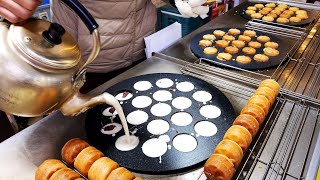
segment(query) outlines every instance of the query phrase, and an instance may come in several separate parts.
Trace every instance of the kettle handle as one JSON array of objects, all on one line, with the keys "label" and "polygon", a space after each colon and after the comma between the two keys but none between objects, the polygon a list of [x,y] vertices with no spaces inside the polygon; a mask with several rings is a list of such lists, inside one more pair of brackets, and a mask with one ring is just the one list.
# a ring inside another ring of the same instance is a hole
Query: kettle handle
[{"label": "kettle handle", "polygon": [[76,76],[78,76],[82,74],[88,64],[92,62],[97,56],[100,50],[100,38],[99,31],[97,30],[99,26],[95,20],[92,16],[82,4],[77,0],[61,0],[61,1],[73,10],[81,19],[87,27],[90,32],[93,36],[93,48],[86,62],[80,69],[76,74]]},{"label": "kettle handle", "polygon": [[85,24],[90,32],[91,33],[96,29],[97,29],[99,25],[97,23],[90,13],[87,10],[78,0],[61,0],[61,1],[73,10],[81,19]]}]

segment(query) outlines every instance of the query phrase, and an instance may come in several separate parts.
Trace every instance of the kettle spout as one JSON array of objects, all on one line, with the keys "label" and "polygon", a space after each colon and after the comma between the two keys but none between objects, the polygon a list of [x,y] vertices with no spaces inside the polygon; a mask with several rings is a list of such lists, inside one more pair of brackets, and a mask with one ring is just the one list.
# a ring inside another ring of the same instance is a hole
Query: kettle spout
[{"label": "kettle spout", "polygon": [[110,104],[110,102],[115,100],[117,101],[113,96],[108,93],[105,92],[105,93],[95,96],[84,95],[80,93],[77,93],[75,94],[64,103],[60,109],[61,112],[66,116],[74,116],[78,115],[83,112],[92,107],[95,105],[102,104]]}]

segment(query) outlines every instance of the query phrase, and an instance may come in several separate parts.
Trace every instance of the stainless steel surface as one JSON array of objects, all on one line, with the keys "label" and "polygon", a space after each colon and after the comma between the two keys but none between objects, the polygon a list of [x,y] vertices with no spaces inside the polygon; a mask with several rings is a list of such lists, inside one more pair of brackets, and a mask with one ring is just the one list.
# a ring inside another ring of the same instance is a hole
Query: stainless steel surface
[{"label": "stainless steel surface", "polygon": [[[246,178],[257,179],[262,175],[274,171],[269,168],[275,161],[275,156],[280,156],[276,159],[282,159],[284,149],[293,155],[285,159],[284,163],[294,164],[294,166],[282,167],[290,172],[293,167],[300,167],[300,173],[304,174],[308,170],[308,166],[319,130],[319,104],[311,106],[312,102],[298,100],[293,98],[285,93],[281,93],[286,95],[278,97],[277,102],[267,119],[268,121],[250,147],[245,156],[236,175],[241,179],[245,178],[243,175],[247,174]],[[75,117],[65,117],[58,112],[55,112],[32,126],[19,133],[0,144],[0,179],[4,178],[9,179],[32,179],[34,172],[38,165],[46,159],[51,158],[56,158],[60,159],[60,152],[61,148],[66,141],[73,137],[85,138],[85,133],[84,124],[85,114]],[[112,85],[130,77],[150,73],[180,73],[180,69],[186,65],[185,62],[172,58],[162,59],[158,57],[152,57],[146,61],[127,71],[117,77],[95,89],[90,94],[99,94]],[[193,75],[214,85],[222,91],[231,101],[236,112],[238,114],[254,91],[256,86],[242,84],[235,81],[228,81],[219,76],[213,76],[200,70],[198,75]],[[185,179],[186,180],[205,180],[202,167],[200,167],[192,171],[180,174],[157,176],[136,174],[146,179],[173,180]],[[278,145],[281,139],[288,139],[280,142],[282,146]],[[185,72],[187,76],[190,73]],[[278,151],[279,147],[282,151]],[[296,131],[301,133],[296,134]],[[306,146],[310,148],[303,148]]]},{"label": "stainless steel surface", "polygon": [[[282,88],[295,92],[299,94],[320,100],[320,91],[317,85],[320,81],[319,74],[319,49],[317,49],[318,41],[319,17],[320,13],[318,12],[313,23],[294,29],[290,27],[281,28],[268,24],[263,24],[254,20],[249,22],[240,16],[237,11],[245,6],[249,3],[245,2],[196,30],[181,40],[159,53],[161,54],[183,60],[191,63],[186,67],[192,70],[193,66],[202,67],[214,74],[224,73],[227,78],[234,79],[238,79],[240,82],[256,84],[262,80],[268,78],[274,78],[279,82]],[[248,28],[275,34],[286,43],[286,45],[292,47],[290,52],[288,52],[288,60],[284,61],[277,67],[264,70],[250,71],[237,68],[225,68],[221,66],[212,66],[203,65],[203,58],[202,60],[193,55],[190,49],[190,42],[193,37],[200,32],[211,29],[225,27]],[[302,53],[306,56],[301,58]],[[266,31],[266,26],[270,30]],[[277,31],[281,29],[281,33]],[[271,32],[270,29],[274,29]]]}]

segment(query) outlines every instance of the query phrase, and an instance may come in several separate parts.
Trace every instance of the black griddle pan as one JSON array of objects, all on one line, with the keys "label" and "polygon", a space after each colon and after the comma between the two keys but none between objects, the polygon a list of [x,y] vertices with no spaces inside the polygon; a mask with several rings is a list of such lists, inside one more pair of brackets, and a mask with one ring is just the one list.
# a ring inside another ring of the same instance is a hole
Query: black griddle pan
[{"label": "black griddle pan", "polygon": [[[313,22],[315,18],[318,13],[319,12],[314,11],[306,10],[308,14],[308,19],[302,20],[301,22],[297,22],[281,23],[277,23],[276,21],[276,17],[275,20],[272,22],[276,24],[274,25],[280,25],[278,26],[284,25],[297,26],[301,26],[309,24]],[[238,10],[240,16],[248,20],[251,20],[252,18],[251,16],[245,13],[245,12],[249,6],[253,6],[258,3],[249,3],[248,5],[244,6]],[[263,4],[265,5],[267,3],[260,3],[258,4]],[[303,10],[305,9],[300,9]]]},{"label": "black griddle pan", "polygon": [[[257,37],[250,37],[253,39],[250,41],[257,41],[256,38],[261,35],[265,35],[270,37],[270,41],[276,42],[280,45],[277,49],[281,53],[277,56],[269,57],[269,61],[265,62],[258,62],[253,59],[254,55],[245,54],[242,52],[242,48],[239,48],[239,52],[237,54],[233,54],[233,59],[229,61],[224,61],[217,59],[217,54],[223,51],[224,53],[224,48],[219,47],[215,46],[215,41],[223,39],[220,37],[216,37],[217,39],[213,41],[213,46],[217,48],[219,52],[216,54],[212,55],[205,54],[203,51],[205,47],[199,45],[199,41],[203,39],[203,35],[208,34],[213,34],[213,30],[221,30],[227,33],[230,28],[218,28],[214,29],[208,30],[201,32],[193,37],[191,41],[190,47],[195,56],[199,58],[205,58],[209,60],[213,63],[219,66],[224,65],[231,66],[243,69],[252,70],[257,70],[266,69],[277,66],[288,57],[288,54],[291,48],[284,40],[278,38],[271,34],[263,33],[256,31]],[[236,57],[241,55],[245,55],[250,57],[252,61],[248,64],[242,64],[235,61]],[[262,44],[261,48],[256,49],[256,54],[263,54],[264,44],[260,43]],[[236,28],[241,31],[241,35],[247,29],[244,28]],[[248,43],[245,43],[245,47],[248,47]],[[238,35],[235,36],[238,40]],[[229,45],[231,46],[231,41]]]},{"label": "black griddle pan", "polygon": [[[135,126],[129,124],[129,131],[137,130],[135,135],[139,137],[140,141],[139,146],[130,151],[124,152],[115,148],[115,142],[118,137],[124,135],[123,129],[114,137],[110,135],[105,135],[99,132],[104,124],[110,122],[108,118],[102,115],[103,110],[110,106],[106,105],[99,105],[89,110],[86,116],[86,128],[87,136],[91,144],[101,150],[104,154],[128,169],[134,172],[157,175],[158,174],[170,174],[184,172],[192,169],[196,167],[203,166],[208,157],[212,154],[215,147],[223,138],[224,134],[231,125],[236,116],[232,105],[225,95],[218,89],[204,81],[188,76],[177,74],[158,73],[160,74],[151,74],[134,77],[123,81],[113,86],[105,91],[111,94],[116,95],[124,90],[132,92],[134,96],[130,99],[121,103],[126,117],[131,112],[137,110],[131,103],[132,99],[138,96],[145,95],[151,97],[153,101],[151,105],[146,108],[141,109],[149,114],[148,122]],[[170,101],[164,102],[171,105],[172,109],[170,114],[161,118],[152,115],[150,111],[152,105],[158,103],[152,98],[152,94],[159,90],[169,90],[173,95],[173,99],[180,96],[187,97],[192,101],[192,106],[184,111],[190,113],[193,117],[193,122],[189,125],[182,128],[171,123],[170,118],[174,113],[182,111],[173,107]],[[150,120],[161,119],[168,121],[170,125],[170,130],[166,133],[170,138],[168,145],[172,146],[161,158],[161,163],[159,158],[151,158],[143,154],[141,147],[144,142],[149,139],[157,136],[150,134],[147,130],[147,125]],[[211,101],[206,103],[206,105],[211,104],[219,107],[222,112],[219,118],[207,119],[199,113],[199,108],[205,104],[195,101],[192,97],[193,93],[200,90],[208,91],[213,97]],[[196,138],[198,145],[195,150],[185,153],[176,150],[172,144],[173,138],[179,134],[191,134]],[[164,89],[156,86],[156,81],[163,78],[170,78],[174,83],[187,81],[193,83],[196,89],[190,92],[181,92],[176,89],[175,84],[172,87]],[[207,120],[212,122],[218,127],[218,133],[210,137],[197,136],[193,128],[196,123],[203,120]],[[139,81],[150,81],[154,87],[146,91],[136,91],[132,86]],[[113,120],[121,124],[118,116]]]}]

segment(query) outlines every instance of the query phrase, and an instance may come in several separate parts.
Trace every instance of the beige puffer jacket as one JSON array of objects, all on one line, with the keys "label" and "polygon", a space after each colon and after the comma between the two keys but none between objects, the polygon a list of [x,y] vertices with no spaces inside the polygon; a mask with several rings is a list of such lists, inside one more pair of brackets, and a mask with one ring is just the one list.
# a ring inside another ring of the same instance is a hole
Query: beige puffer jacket
[{"label": "beige puffer jacket", "polygon": [[[79,0],[85,6],[95,19],[99,25],[99,30],[101,38],[101,49],[98,56],[88,67],[88,72],[98,72],[105,73],[131,65],[135,61],[144,58],[144,37],[153,33],[155,29],[156,19],[156,9],[150,0]],[[85,59],[86,61],[92,50],[92,38],[87,28],[78,16],[59,0],[53,0],[52,3],[53,21],[59,23],[70,33],[76,38],[80,47],[84,61]]]}]

